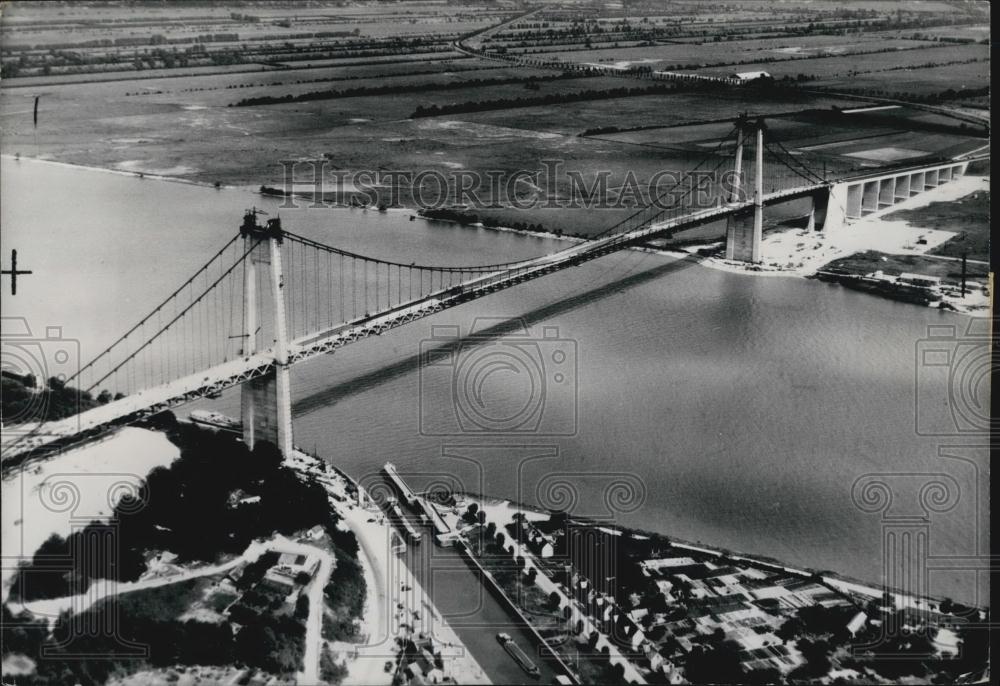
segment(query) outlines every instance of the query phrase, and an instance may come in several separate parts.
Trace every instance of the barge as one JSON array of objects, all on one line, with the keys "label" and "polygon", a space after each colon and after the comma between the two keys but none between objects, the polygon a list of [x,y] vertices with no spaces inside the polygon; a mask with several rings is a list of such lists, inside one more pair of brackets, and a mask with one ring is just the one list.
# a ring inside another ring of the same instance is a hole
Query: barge
[{"label": "barge", "polygon": [[540,678],[540,672],[538,668],[534,663],[514,641],[508,633],[497,633],[497,639],[504,648],[507,653],[517,662],[526,673],[536,678]]}]

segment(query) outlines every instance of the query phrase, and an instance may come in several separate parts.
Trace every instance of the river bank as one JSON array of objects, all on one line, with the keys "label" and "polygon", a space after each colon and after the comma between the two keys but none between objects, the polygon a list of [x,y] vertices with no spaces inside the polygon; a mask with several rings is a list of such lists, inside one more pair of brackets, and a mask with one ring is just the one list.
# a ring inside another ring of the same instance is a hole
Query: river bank
[{"label": "river bank", "polygon": [[[566,619],[566,640],[559,643],[561,652],[578,645],[590,645],[587,664],[600,669],[613,666],[632,683],[694,678],[699,644],[709,633],[734,644],[742,680],[759,669],[776,671],[785,676],[807,673],[813,678],[850,672],[855,681],[878,681],[896,674],[878,659],[857,659],[873,637],[885,638],[884,630],[902,613],[911,632],[929,632],[932,642],[912,654],[927,663],[911,673],[917,676],[948,672],[959,651],[956,646],[963,642],[986,662],[970,666],[988,669],[988,658],[982,651],[983,628],[989,620],[988,610],[848,581],[827,573],[813,572],[705,546],[682,543],[655,533],[646,533],[544,512],[503,499],[455,495],[456,506],[443,513],[453,527],[461,527],[471,555],[476,551],[504,578],[537,631],[552,631],[549,614],[557,609]],[[816,661],[806,648],[818,630],[809,624],[822,615],[826,628],[819,629],[833,648],[830,659]],[[593,551],[614,552],[615,558],[604,561],[601,555],[572,555],[574,540],[588,541]],[[758,650],[771,645],[781,652]],[[578,671],[583,661],[573,660]]]},{"label": "river bank", "polygon": [[[958,235],[962,227],[956,225],[954,231],[927,228],[899,219],[891,219],[886,216],[899,211],[914,210],[939,202],[953,202],[977,192],[989,190],[990,178],[981,176],[964,176],[959,179],[935,188],[832,230],[813,231],[800,229],[790,229],[765,232],[762,239],[760,264],[750,264],[703,253],[722,249],[725,245],[719,242],[688,246],[681,250],[662,250],[663,254],[674,256],[695,256],[699,263],[709,268],[732,273],[756,276],[813,278],[830,264],[852,255],[870,252],[896,256],[912,256],[954,264],[956,259],[930,253]],[[950,292],[943,293],[941,299],[928,303],[928,307],[938,307],[941,301],[948,309],[975,317],[989,317],[992,298],[987,285],[977,287],[974,280],[965,296]],[[910,270],[920,272],[919,266]]]},{"label": "river bank", "polygon": [[433,600],[409,568],[395,557],[392,527],[362,487],[321,459],[297,450],[285,459],[285,464],[298,472],[304,479],[316,481],[326,489],[330,506],[358,539],[367,592],[362,630],[363,641],[359,644],[331,646],[347,666],[348,674],[343,683],[348,686],[386,685],[393,682],[395,670],[384,669],[385,662],[398,663],[402,640],[432,637],[439,650],[443,674],[462,684],[490,684],[488,676],[435,606]]},{"label": "river bank", "polygon": [[[4,558],[29,560],[50,535],[58,535],[64,538],[77,528],[76,519],[106,521],[118,499],[127,494],[136,493],[146,477],[153,469],[170,465],[180,454],[179,449],[162,433],[136,428],[124,428],[86,445],[46,460],[23,465],[6,473],[0,486],[3,494],[0,519]],[[17,572],[16,565],[5,565],[2,577],[2,602],[7,601],[12,581]]]},{"label": "river bank", "polygon": [[[720,248],[718,243],[694,244],[681,249],[641,247],[635,249],[653,251],[666,256],[692,258],[710,269],[743,275],[811,278],[831,262],[865,251],[877,251],[892,255],[938,257],[928,254],[956,234],[952,232],[913,226],[904,221],[884,219],[886,213],[923,207],[934,202],[953,200],[989,187],[989,177],[966,176],[872,214],[834,231],[776,230],[765,232],[762,244],[762,262],[756,266],[698,253],[707,249]],[[102,167],[72,164],[54,160],[22,156],[18,158],[4,154],[6,160],[50,165],[60,168],[102,172],[116,176],[161,181],[214,190],[232,198],[234,193],[257,195],[265,205],[286,201],[287,197],[260,193],[259,189],[247,186],[219,186],[189,179]],[[433,224],[453,225],[457,228],[482,230],[550,241],[577,244],[587,239],[579,237],[513,227],[466,223],[457,220],[424,218],[405,207],[380,209],[347,205],[323,204],[323,208],[388,215],[413,221],[417,219]],[[975,317],[989,317],[991,298],[982,288],[972,287],[964,298],[948,293],[942,299],[948,309]],[[295,193],[299,208],[310,201],[311,193]]]},{"label": "river bank", "polygon": [[[976,492],[987,471],[938,455],[938,440],[914,431],[915,344],[927,335],[927,326],[952,325],[962,341],[969,317],[894,302],[807,279],[758,278],[709,269],[644,250],[627,250],[436,316],[293,368],[292,399],[297,444],[314,448],[356,479],[389,458],[406,472],[459,470],[466,488],[532,501],[511,470],[511,460],[527,459],[521,434],[501,438],[496,449],[469,451],[483,473],[478,477],[441,452],[450,439],[420,434],[417,407],[453,408],[450,386],[420,395],[420,376],[437,371],[423,367],[418,352],[440,323],[466,333],[478,318],[523,319],[529,335],[541,337],[543,326],[558,327],[563,349],[578,360],[575,393],[550,397],[546,405],[560,423],[575,406],[578,421],[549,441],[558,457],[525,464],[533,483],[555,472],[578,473],[579,515],[592,514],[603,503],[601,473],[609,468],[638,476],[649,488],[642,506],[622,516],[623,525],[676,532],[678,537],[777,557],[791,563],[874,580],[881,570],[879,520],[852,503],[849,485],[866,472],[944,472],[959,480],[963,494]],[[280,203],[251,192],[223,191],[45,164],[17,164],[4,158],[3,239],[19,249],[19,264],[35,269],[15,298],[4,298],[5,316],[24,316],[36,335],[57,324],[66,338],[79,340],[81,361],[87,361],[146,314],[232,236],[245,209],[254,204],[272,214]],[[360,254],[417,263],[482,264],[484,256],[512,262],[551,253],[568,242],[410,220],[399,213],[302,211],[281,214],[294,232]],[[954,511],[933,516],[935,550],[942,555],[979,554],[968,523],[980,516],[973,499],[964,497]],[[948,429],[948,377],[917,366],[922,397],[943,410],[920,416]],[[931,578],[935,593],[973,603],[987,588],[969,573],[942,571]],[[238,417],[238,392],[194,405]],[[503,383],[497,401],[520,402],[523,385]],[[149,247],[169,236],[169,260]],[[67,202],[51,202],[53,189],[71,189]]]},{"label": "river bank", "polygon": [[[591,526],[610,535],[626,536],[636,539],[664,538],[670,541],[670,546],[727,561],[741,561],[749,564],[806,579],[819,579],[848,593],[864,595],[873,598],[881,598],[887,592],[891,594],[900,607],[929,610],[931,605],[939,605],[946,598],[926,596],[919,598],[891,585],[884,585],[825,570],[789,565],[773,557],[744,552],[697,541],[688,541],[666,532],[633,527],[618,526],[587,517],[570,517],[582,525]],[[545,519],[553,515],[553,511],[513,500],[476,493],[461,493],[481,505],[482,509],[491,512],[493,517],[504,523],[510,523],[513,512],[521,512],[533,519]]]}]

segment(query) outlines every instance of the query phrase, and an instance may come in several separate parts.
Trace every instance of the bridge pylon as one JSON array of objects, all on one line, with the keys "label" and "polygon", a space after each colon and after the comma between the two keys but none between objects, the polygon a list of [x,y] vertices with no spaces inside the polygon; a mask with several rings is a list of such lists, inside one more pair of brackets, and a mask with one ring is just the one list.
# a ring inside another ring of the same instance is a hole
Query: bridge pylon
[{"label": "bridge pylon", "polygon": [[258,321],[257,265],[265,266],[269,270],[273,313],[274,343],[273,348],[274,364],[265,374],[244,383],[241,388],[241,411],[243,441],[251,450],[260,441],[271,442],[286,456],[292,449],[292,434],[290,388],[290,372],[287,355],[288,345],[281,249],[283,235],[279,218],[269,219],[262,228],[257,222],[255,209],[246,213],[240,230],[248,256],[246,262],[244,281],[244,357],[257,353],[261,343],[258,338],[262,323]]},{"label": "bridge pylon", "polygon": [[743,159],[745,142],[754,135],[755,159],[753,201],[753,223],[749,226],[733,217],[727,230],[726,251],[726,259],[755,263],[761,262],[761,251],[763,216],[763,160],[765,123],[762,117],[751,122],[744,114],[737,121],[737,142],[734,169],[734,186],[730,198],[730,203],[736,203],[742,200],[743,187],[745,180],[743,172]]}]

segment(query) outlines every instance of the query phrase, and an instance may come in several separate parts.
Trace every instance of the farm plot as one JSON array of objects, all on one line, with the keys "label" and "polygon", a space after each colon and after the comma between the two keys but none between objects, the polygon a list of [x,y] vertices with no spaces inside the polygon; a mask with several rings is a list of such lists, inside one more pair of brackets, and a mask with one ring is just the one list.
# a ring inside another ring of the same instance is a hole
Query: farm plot
[{"label": "farm plot", "polygon": [[865,34],[848,38],[841,36],[814,36],[790,38],[755,39],[695,44],[674,44],[627,48],[609,48],[546,53],[546,57],[572,62],[604,64],[613,63],[650,63],[657,69],[663,69],[712,64],[742,64],[763,60],[794,59],[805,55],[824,54],[849,54],[893,47],[903,48],[936,45],[930,42],[916,41],[898,37],[897,32]]},{"label": "farm plot", "polygon": [[[793,77],[803,74],[818,79],[853,76],[859,73],[872,72],[879,73],[883,70],[891,70],[888,74],[898,74],[908,68],[915,68],[921,65],[937,64],[978,59],[989,59],[989,46],[971,45],[939,45],[911,50],[899,50],[866,55],[863,61],[851,55],[833,57],[789,60],[778,60],[754,64],[755,70],[766,71],[776,78]],[[698,69],[698,73],[712,75],[724,75],[733,70],[724,68]],[[930,67],[920,67],[921,73]]]},{"label": "farm plot", "polygon": [[[738,112],[749,110],[757,115],[794,111],[812,107],[829,108],[835,105],[848,106],[852,103],[841,99],[794,93],[769,96],[765,99],[745,89],[734,89],[729,91],[709,93],[685,92],[612,100],[575,103],[570,107],[542,106],[499,112],[487,112],[465,115],[466,119],[540,131],[561,133],[567,135],[578,135],[589,129],[598,129],[613,126],[623,130],[641,127],[666,127],[695,122],[733,118]],[[658,129],[652,132],[636,131],[611,134],[612,138],[621,136],[622,140],[663,144],[669,138],[672,144],[684,145],[683,133],[674,134]]]},{"label": "farm plot", "polygon": [[958,64],[929,68],[860,74],[847,78],[820,81],[815,84],[822,87],[842,88],[857,91],[865,91],[915,95],[932,95],[951,89],[957,91],[968,89],[978,89],[988,86],[990,82],[990,63],[985,61],[965,64]]}]

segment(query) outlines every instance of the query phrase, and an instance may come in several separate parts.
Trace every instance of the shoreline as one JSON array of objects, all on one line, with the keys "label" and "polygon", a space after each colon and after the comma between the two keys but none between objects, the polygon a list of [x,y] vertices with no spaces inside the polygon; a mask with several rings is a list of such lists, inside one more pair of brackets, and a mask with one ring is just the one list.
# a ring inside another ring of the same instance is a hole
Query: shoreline
[{"label": "shoreline", "polygon": [[[519,229],[502,225],[488,226],[481,222],[467,223],[452,219],[446,219],[430,218],[420,215],[418,210],[417,214],[410,215],[417,219],[421,219],[427,222],[441,222],[454,224],[467,228],[482,229],[517,234],[541,239],[567,241],[576,244],[585,242],[589,239],[574,236],[564,235],[546,231],[534,231],[526,229]],[[395,208],[405,212],[412,212],[412,208]]]},{"label": "shoreline", "polygon": [[[671,546],[710,556],[723,557],[777,570],[804,578],[817,578],[823,583],[849,590],[843,592],[868,595],[872,597],[881,597],[884,592],[892,593],[899,601],[915,602],[914,607],[920,607],[920,601],[927,600],[939,603],[945,598],[930,595],[919,598],[907,594],[899,589],[862,580],[834,571],[790,566],[777,559],[765,555],[736,551],[727,548],[717,547],[698,541],[688,541],[662,532],[633,527],[619,527],[618,534],[638,538],[663,538],[668,540]],[[505,505],[514,509],[539,515],[550,516],[553,511],[519,502],[512,499],[466,492],[458,494],[492,505]],[[608,531],[615,531],[605,524],[586,517],[574,517],[570,515],[571,519]]]},{"label": "shoreline", "polygon": [[[772,233],[765,237],[761,252],[779,245],[784,237],[795,235],[801,239],[818,240],[817,247],[824,244],[832,251],[821,259],[805,260],[792,269],[761,264],[751,265],[714,256],[697,255],[696,249],[718,245],[717,241],[677,248],[660,248],[648,245],[638,245],[628,249],[680,259],[692,260],[701,266],[723,272],[747,276],[813,279],[829,263],[866,249],[864,236],[857,231],[872,223],[889,224],[882,216],[898,210],[922,207],[934,202],[956,200],[978,190],[989,190],[989,177],[968,175],[951,184],[941,186],[904,202],[879,211],[831,232],[820,231],[806,232],[796,229]],[[313,202],[311,195],[303,193],[272,195],[248,185],[218,185],[174,176],[78,164],[31,156],[19,156],[3,153],[0,158],[17,162],[26,161],[143,179],[150,179],[221,191],[240,191],[278,200],[293,198]],[[323,201],[324,207],[331,209],[405,215],[412,221],[418,219],[428,223],[443,222],[473,229],[515,234],[538,239],[565,241],[575,245],[586,242],[587,238],[558,234],[548,231],[520,229],[502,225],[488,226],[480,222],[469,224],[457,220],[428,218],[409,207],[388,207],[383,209]],[[939,308],[974,318],[987,318],[991,316],[992,293],[984,306],[975,306],[959,301],[948,302],[950,308]],[[934,233],[906,222],[893,220],[891,224],[902,224],[904,229],[917,233]],[[791,262],[794,254],[766,255],[762,260]],[[901,255],[925,255],[926,251],[902,250]],[[938,198],[942,189],[953,191],[943,198]],[[966,182],[958,195],[954,194],[962,180]],[[851,245],[851,240],[861,237],[859,245]],[[924,307],[939,309],[934,301]],[[874,226],[872,230],[884,227]]]},{"label": "shoreline", "polygon": [[329,507],[341,517],[342,524],[355,534],[359,547],[357,558],[366,580],[366,601],[361,623],[368,642],[353,644],[349,651],[330,645],[331,652],[354,656],[345,662],[349,672],[343,683],[347,686],[389,685],[397,671],[387,672],[382,668],[386,661],[397,663],[399,648],[396,643],[403,627],[412,623],[411,631],[416,635],[418,629],[439,639],[442,646],[441,657],[449,666],[448,673],[458,684],[492,684],[485,671],[462,641],[453,627],[445,620],[429,595],[409,568],[397,558],[392,550],[393,526],[377,512],[370,511],[363,503],[369,499],[363,488],[353,479],[324,459],[297,448],[283,462],[302,478],[319,483],[327,492]]}]

